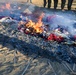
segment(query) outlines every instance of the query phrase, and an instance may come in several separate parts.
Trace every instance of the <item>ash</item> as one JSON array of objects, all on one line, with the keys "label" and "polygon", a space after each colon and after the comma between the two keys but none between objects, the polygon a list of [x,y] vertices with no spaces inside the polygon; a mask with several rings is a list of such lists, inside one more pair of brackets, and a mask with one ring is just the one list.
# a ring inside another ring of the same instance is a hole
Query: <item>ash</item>
[{"label": "ash", "polygon": [[7,23],[2,24],[4,23],[0,23],[0,45],[2,43],[3,46],[6,46],[7,44],[11,44],[15,49],[21,52],[25,55],[26,55],[30,56],[34,54],[41,57],[46,58],[47,58],[53,61],[57,61],[61,63],[63,61],[65,61],[69,63],[76,63],[76,47],[73,45],[64,44],[63,42],[61,43],[59,43],[55,41],[48,41],[41,38],[37,36],[35,37],[36,36],[31,36],[23,33],[17,30],[18,29],[13,29],[13,27],[17,25],[14,25],[16,24],[10,25]]},{"label": "ash", "polygon": [[[39,37],[39,36],[31,36],[31,35],[28,35],[21,32],[20,31],[19,32],[17,28],[18,28],[18,22],[20,22],[20,21],[27,21],[27,17],[28,19],[33,19],[33,17],[32,18],[30,16],[35,16],[36,18],[37,16],[41,15],[39,14],[40,12],[44,11],[44,13],[46,13],[46,16],[43,19],[44,24],[46,23],[47,25],[46,18],[48,16],[48,18],[50,18],[50,19],[48,19],[48,23],[53,25],[54,28],[54,25],[56,25],[58,23],[60,25],[60,24],[64,24],[62,26],[65,25],[66,26],[68,24],[70,26],[70,23],[72,24],[72,22],[70,22],[70,21],[74,21],[76,25],[76,15],[70,15],[71,13],[68,13],[68,12],[67,13],[64,12],[62,13],[61,12],[56,12],[54,11],[54,12],[51,12],[49,10],[46,10],[42,8],[38,8],[38,7],[36,7],[35,5],[33,5],[32,4],[31,5],[26,3],[25,5],[24,4],[19,4],[19,8],[17,4],[16,5],[11,5],[11,7],[10,7],[11,9],[9,10],[9,9],[6,9],[5,4],[2,5],[4,6],[5,8],[0,8],[2,10],[0,11],[0,17],[1,18],[0,21],[1,23],[0,23],[0,44],[2,44],[3,46],[7,46],[7,44],[11,44],[15,49],[23,53],[24,55],[27,55],[30,56],[34,54],[41,57],[47,58],[53,61],[57,61],[61,63],[62,61],[65,61],[69,63],[76,63],[76,48],[75,45],[72,45],[70,44],[71,42],[69,42],[69,44],[65,44],[64,42],[58,43],[57,41],[48,41],[43,39],[44,39]],[[64,18],[62,17],[62,19],[60,18],[61,16],[59,18],[53,19],[52,21],[51,18],[50,18],[50,13],[51,15],[59,15],[60,14],[64,16]],[[69,15],[70,21],[67,18]],[[74,12],[72,12],[72,14],[74,14]],[[40,11],[39,13],[36,12]],[[65,21],[62,20],[65,19]],[[67,23],[66,20],[68,20]],[[66,15],[63,14],[65,13]],[[40,11],[41,9],[42,11]],[[33,12],[35,13],[33,14]],[[50,22],[51,19],[51,22]],[[10,48],[11,51],[11,48]],[[29,7],[27,8],[27,7]],[[25,9],[27,9],[25,10]],[[29,13],[27,14],[27,13]],[[26,15],[28,15],[26,16]],[[66,15],[68,15],[66,16]],[[10,16],[8,17],[8,16]],[[2,18],[4,18],[2,19]],[[75,18],[73,19],[73,18]],[[22,8],[22,9],[21,9]],[[32,14],[33,14],[33,15]],[[35,14],[35,15],[34,14]],[[35,19],[35,18],[34,18]],[[54,23],[53,23],[54,22]],[[52,28],[53,29],[53,28]],[[69,30],[70,30],[70,29]],[[73,29],[72,29],[73,30]],[[73,33],[73,32],[72,32]],[[74,33],[75,34],[75,33]]]}]

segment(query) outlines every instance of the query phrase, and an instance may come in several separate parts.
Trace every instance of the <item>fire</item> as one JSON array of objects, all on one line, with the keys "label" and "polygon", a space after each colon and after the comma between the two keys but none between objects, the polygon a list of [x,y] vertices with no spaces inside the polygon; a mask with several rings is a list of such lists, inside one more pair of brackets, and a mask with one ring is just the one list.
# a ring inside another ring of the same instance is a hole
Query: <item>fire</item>
[{"label": "fire", "polygon": [[33,33],[37,32],[35,33],[42,33],[43,32],[42,23],[43,22],[38,22],[36,23],[31,20],[29,20],[29,21],[26,25],[25,24],[26,28],[30,29],[31,28],[34,30],[30,32],[32,33],[33,31]]},{"label": "fire", "polygon": [[11,8],[10,3],[7,3],[5,6],[5,8],[9,10]]},{"label": "fire", "polygon": [[25,27],[29,29],[31,28],[34,29],[30,32],[33,33],[31,32],[36,33],[42,33],[44,29],[43,28],[42,17],[43,19],[44,14],[40,14],[42,15],[38,17],[38,22],[34,22],[31,20],[28,21],[25,25]]}]

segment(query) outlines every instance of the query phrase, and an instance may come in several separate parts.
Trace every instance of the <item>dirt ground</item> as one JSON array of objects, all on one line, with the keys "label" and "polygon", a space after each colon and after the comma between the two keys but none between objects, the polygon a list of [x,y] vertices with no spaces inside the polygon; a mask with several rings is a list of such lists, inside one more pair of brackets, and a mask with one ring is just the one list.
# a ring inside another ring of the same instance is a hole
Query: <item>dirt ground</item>
[{"label": "dirt ground", "polygon": [[[43,0],[32,0],[32,3],[40,7],[43,7]],[[28,1],[26,0],[1,0],[0,2],[22,2],[23,3]],[[72,9],[75,10],[76,10],[76,0],[74,0],[72,5]],[[61,4],[61,0],[58,0],[58,5],[57,9],[60,9]],[[65,10],[66,8],[67,10],[67,4],[68,0],[66,0]],[[53,9],[53,0],[52,1],[51,9],[52,7]],[[30,1],[31,0],[29,0],[29,1]]]},{"label": "dirt ground", "polygon": [[[54,68],[54,69],[50,66],[52,65],[48,65],[48,62],[49,60],[45,58],[40,58],[42,57],[33,60],[30,64],[29,68],[28,66],[30,58],[31,60],[33,56],[32,57],[28,57],[19,52],[16,54],[15,55],[15,50],[12,45],[8,44],[7,45],[6,43],[7,47],[2,46],[2,42],[0,42],[0,75],[72,75],[68,72],[70,71],[61,64],[62,63],[55,62],[51,62]],[[32,0],[32,3],[40,7],[43,7],[43,0]],[[27,1],[25,0],[10,0],[10,1],[8,0],[1,0],[3,1],[0,0],[0,2],[12,2],[12,1],[14,2],[17,1],[15,2],[20,2],[23,3]],[[75,5],[72,6],[72,10],[73,8],[75,11],[76,6],[75,6],[76,3],[72,3]],[[58,9],[60,9],[60,0],[59,1]],[[2,30],[1,27],[0,25],[0,30]],[[53,7],[53,2],[52,4],[52,9]],[[11,49],[11,50],[8,48],[9,46]]]}]

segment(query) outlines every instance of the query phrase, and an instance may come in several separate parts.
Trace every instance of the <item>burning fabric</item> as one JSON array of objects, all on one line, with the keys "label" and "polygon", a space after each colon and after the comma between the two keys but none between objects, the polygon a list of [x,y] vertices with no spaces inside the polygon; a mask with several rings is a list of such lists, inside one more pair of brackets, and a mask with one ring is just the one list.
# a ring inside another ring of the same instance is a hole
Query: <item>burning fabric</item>
[{"label": "burning fabric", "polygon": [[[9,3],[7,3],[7,5],[6,3],[4,7],[2,4],[0,9],[3,11],[0,11],[0,15],[1,13],[0,17],[0,19],[1,17],[0,22],[4,22],[11,23],[13,22],[18,24],[18,29],[22,32],[26,34],[35,35],[33,36],[38,36],[45,39],[49,41],[51,41],[51,40],[60,42],[69,40],[72,41],[76,41],[76,22],[75,20],[71,20],[71,18],[68,18],[68,17],[64,15],[52,14],[45,13],[39,10],[36,10],[34,7],[35,6],[31,6],[34,8],[33,9],[31,12],[31,7],[30,5],[26,4],[26,7],[29,7],[23,12],[21,12],[21,8],[19,5],[19,7],[16,5],[12,5]],[[27,10],[28,8],[29,12],[30,12],[32,13],[26,13],[28,12]]]},{"label": "burning fabric", "polygon": [[[19,31],[20,29],[22,32],[22,29],[24,33],[29,34],[36,35],[50,41],[51,40],[58,41],[59,42],[66,41],[66,39],[70,40],[71,41],[75,41],[76,39],[75,35],[73,35],[71,34],[66,26],[61,25],[51,26],[55,23],[51,23],[54,21],[50,22],[52,21],[48,22],[48,24],[44,25],[46,24],[42,22],[42,20],[44,17],[39,16],[38,21],[36,22],[31,21],[33,20],[28,20],[24,25],[23,23],[23,28],[20,23],[19,27]],[[51,19],[57,16],[55,14],[53,17],[52,15],[50,19],[53,20]],[[75,32],[74,30],[73,32]],[[50,24],[51,24],[51,25],[50,26]]]},{"label": "burning fabric", "polygon": [[[2,24],[0,26],[3,27],[0,31],[2,37],[2,35],[7,35],[7,36],[4,37],[7,38],[8,35],[9,36],[10,36],[10,39],[7,39],[6,42],[5,41],[4,39],[4,43],[8,43],[12,44],[13,45],[18,48],[18,49],[23,50],[28,53],[29,52],[34,52],[32,53],[36,52],[35,53],[39,52],[40,54],[41,55],[49,57],[51,57],[51,56],[56,58],[60,60],[61,61],[66,61],[71,63],[74,62],[76,63],[76,47],[72,45],[71,46],[67,45],[66,46],[64,42],[66,42],[70,44],[74,44],[74,42],[76,46],[76,22],[74,18],[73,20],[61,14],[62,15],[58,14],[51,14],[51,11],[50,14],[45,12],[39,11],[41,10],[32,11],[32,12],[29,10],[31,13],[28,14],[27,12],[22,12],[20,8],[22,7],[18,6],[20,7],[14,6],[12,4],[12,6],[7,4],[8,7],[7,10],[3,8],[2,9],[1,7],[2,11],[0,11],[0,22],[4,23],[5,21],[6,25],[5,26],[1,26]],[[29,45],[27,44],[28,48],[27,49],[26,45],[26,42],[28,42],[31,44]],[[26,35],[32,35],[28,38]],[[13,24],[10,22],[14,21],[15,23]],[[16,8],[18,10],[16,10],[12,8]],[[2,30],[5,29],[5,32]],[[11,37],[15,37],[16,38],[11,38]],[[20,40],[20,41],[18,40],[19,38]],[[36,44],[37,47],[35,47]],[[28,50],[28,49],[29,48],[31,49]],[[17,31],[19,30],[20,32]],[[10,11],[9,9],[10,7]],[[24,33],[25,35],[23,35]],[[33,44],[34,46],[32,46]],[[27,9],[27,6],[26,7]],[[21,41],[22,40],[24,41]],[[39,49],[40,48],[42,49]]]}]

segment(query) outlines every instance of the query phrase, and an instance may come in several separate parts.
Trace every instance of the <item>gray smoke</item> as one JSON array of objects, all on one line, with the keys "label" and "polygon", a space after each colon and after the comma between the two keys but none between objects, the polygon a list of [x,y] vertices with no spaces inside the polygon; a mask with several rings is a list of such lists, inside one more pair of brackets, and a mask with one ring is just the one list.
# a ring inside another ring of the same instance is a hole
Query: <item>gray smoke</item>
[{"label": "gray smoke", "polygon": [[[62,27],[67,29],[68,32],[72,35],[76,35],[76,27],[75,29],[76,21],[76,17],[75,19],[76,16],[72,14],[68,13],[70,14],[64,14],[66,13],[62,14],[64,13],[58,13],[58,12],[54,14],[50,14],[46,13],[45,16],[46,14],[46,20],[48,16],[49,17],[50,17],[52,18],[49,18],[47,23],[51,24],[50,25],[50,30],[53,30],[58,27],[58,25]],[[53,17],[51,17],[51,16],[52,16]]]}]

